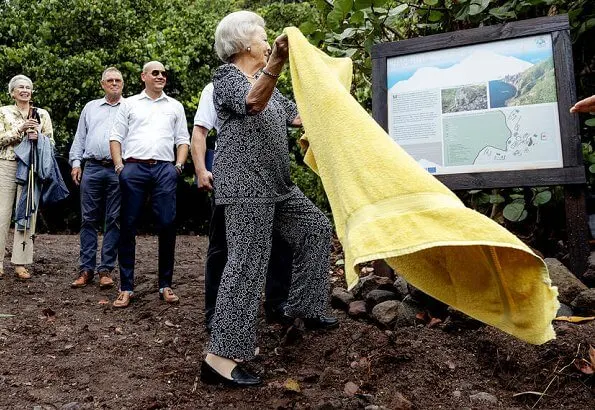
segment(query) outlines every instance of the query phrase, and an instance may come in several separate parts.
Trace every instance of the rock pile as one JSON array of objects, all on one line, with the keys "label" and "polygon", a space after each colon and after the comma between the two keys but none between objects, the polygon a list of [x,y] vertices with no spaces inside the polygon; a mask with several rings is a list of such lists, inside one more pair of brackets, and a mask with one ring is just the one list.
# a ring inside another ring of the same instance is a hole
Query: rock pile
[{"label": "rock pile", "polygon": [[[333,307],[344,310],[353,318],[372,320],[382,327],[389,329],[420,324],[432,326],[438,324],[446,330],[453,325],[459,328],[479,328],[481,323],[423,293],[406,282],[404,278],[395,273],[384,261],[375,261],[372,266],[362,268],[360,282],[350,291],[336,286],[332,292],[331,303]],[[558,287],[560,306],[557,316],[595,316],[595,288],[590,289],[574,275],[557,259],[548,258],[544,260],[548,267],[553,285]],[[595,254],[591,259],[595,265]],[[595,272],[595,266],[590,267]]]}]

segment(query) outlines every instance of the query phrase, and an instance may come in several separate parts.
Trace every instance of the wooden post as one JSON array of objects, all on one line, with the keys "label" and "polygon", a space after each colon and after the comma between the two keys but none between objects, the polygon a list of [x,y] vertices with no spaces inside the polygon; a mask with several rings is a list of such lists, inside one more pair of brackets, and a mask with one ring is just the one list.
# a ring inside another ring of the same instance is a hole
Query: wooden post
[{"label": "wooden post", "polygon": [[586,207],[585,185],[566,185],[564,188],[567,238],[567,242],[570,259],[570,269],[578,278],[582,278],[588,267],[588,260],[590,253],[588,240],[589,236],[588,229],[588,219]]}]

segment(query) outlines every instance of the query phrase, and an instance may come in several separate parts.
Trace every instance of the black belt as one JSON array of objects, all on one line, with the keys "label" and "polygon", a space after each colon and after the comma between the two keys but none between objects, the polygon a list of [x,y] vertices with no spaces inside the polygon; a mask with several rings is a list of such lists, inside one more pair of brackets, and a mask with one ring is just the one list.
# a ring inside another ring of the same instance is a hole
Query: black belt
[{"label": "black belt", "polygon": [[91,163],[99,165],[105,167],[114,167],[114,164],[112,160],[110,159],[104,159],[100,160],[91,158],[86,160],[87,161]]},{"label": "black belt", "polygon": [[152,159],[140,159],[132,158],[128,158],[123,161],[126,163],[138,163],[151,165],[155,165],[159,163],[171,162],[169,161],[158,160]]}]

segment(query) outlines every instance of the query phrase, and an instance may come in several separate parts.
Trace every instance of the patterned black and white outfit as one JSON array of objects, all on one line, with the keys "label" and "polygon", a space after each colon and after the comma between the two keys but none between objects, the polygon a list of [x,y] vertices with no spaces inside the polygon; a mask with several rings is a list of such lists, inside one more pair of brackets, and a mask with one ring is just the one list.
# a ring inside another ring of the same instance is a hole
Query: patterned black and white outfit
[{"label": "patterned black and white outfit", "polygon": [[216,204],[225,206],[226,235],[228,246],[228,258],[219,289],[209,349],[212,354],[235,359],[250,359],[254,357],[258,308],[270,255],[272,232],[277,231],[291,246],[294,253],[291,290],[285,310],[289,316],[313,318],[325,315],[328,301],[331,228],[328,218],[290,181],[287,127],[298,115],[296,105],[284,97],[275,89],[266,108],[256,115],[248,115],[245,101],[252,84],[235,65],[224,65],[217,69],[214,76],[214,103],[221,126],[213,168]]}]

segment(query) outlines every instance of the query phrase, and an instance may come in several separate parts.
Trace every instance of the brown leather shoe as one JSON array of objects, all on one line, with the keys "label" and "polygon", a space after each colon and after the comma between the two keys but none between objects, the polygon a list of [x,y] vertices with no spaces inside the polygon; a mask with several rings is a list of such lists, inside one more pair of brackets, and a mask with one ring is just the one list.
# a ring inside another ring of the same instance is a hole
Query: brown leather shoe
[{"label": "brown leather shoe", "polygon": [[92,274],[88,271],[82,271],[74,282],[71,283],[71,287],[74,288],[80,288],[84,287],[89,283],[92,281]]},{"label": "brown leather shoe", "polygon": [[131,292],[125,291],[120,291],[118,296],[116,300],[113,302],[113,306],[117,308],[124,308],[128,306],[131,300],[132,296]]},{"label": "brown leather shoe", "polygon": [[173,290],[169,287],[165,287],[162,292],[158,293],[161,300],[163,300],[168,303],[178,303],[179,301],[179,297],[174,294]]},{"label": "brown leather shoe", "polygon": [[27,280],[31,278],[31,274],[30,273],[25,267],[21,265],[17,265],[16,267],[15,265],[15,273],[18,279],[23,280]]},{"label": "brown leather shoe", "polygon": [[114,283],[114,282],[111,276],[111,273],[106,271],[107,272],[100,272],[99,275],[99,285],[100,289],[107,289],[113,287]]}]

